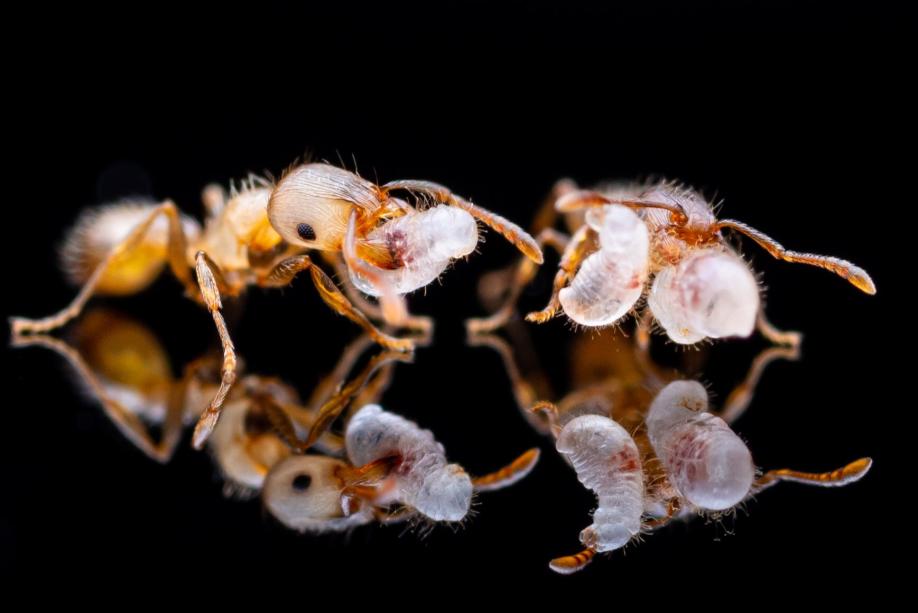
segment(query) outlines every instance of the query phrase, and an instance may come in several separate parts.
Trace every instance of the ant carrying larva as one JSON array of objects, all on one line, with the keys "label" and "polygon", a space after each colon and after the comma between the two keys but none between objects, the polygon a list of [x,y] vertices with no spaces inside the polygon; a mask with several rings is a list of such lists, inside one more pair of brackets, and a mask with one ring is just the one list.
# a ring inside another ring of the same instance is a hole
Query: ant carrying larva
[{"label": "ant carrying larva", "polygon": [[557,450],[573,468],[582,484],[596,494],[597,504],[592,523],[579,534],[583,552],[557,558],[549,564],[554,571],[567,574],[587,566],[597,553],[615,551],[674,520],[699,515],[722,515],[764,489],[784,480],[823,486],[844,486],[863,477],[872,463],[867,457],[827,473],[804,473],[788,469],[770,470],[759,476],[747,446],[729,427],[749,406],[756,387],[768,365],[778,359],[798,359],[799,345],[768,347],[755,357],[744,380],[729,394],[719,413],[708,412],[708,392],[701,384],[665,370],[651,360],[644,334],[633,340],[608,332],[589,339],[587,334],[576,335],[571,352],[572,390],[556,402],[538,399],[552,393],[538,367],[521,368],[514,358],[514,348],[495,334],[470,334],[469,343],[494,348],[503,360],[520,409],[537,430],[554,437]]},{"label": "ant carrying larva", "polygon": [[[771,341],[786,343],[793,335],[773,329],[762,313],[758,282],[747,264],[728,243],[722,230],[729,230],[747,236],[777,259],[828,269],[869,295],[877,292],[872,279],[861,267],[837,258],[790,251],[763,233],[737,220],[718,219],[711,204],[696,191],[666,180],[649,186],[633,184],[612,184],[600,190],[578,190],[572,181],[559,181],[535,222],[538,243],[556,248],[562,255],[547,307],[527,315],[527,321],[545,323],[561,311],[578,325],[593,327],[613,325],[640,306],[640,299],[646,297],[646,311],[637,318],[645,326],[653,319],[675,343],[691,345],[707,339],[749,336],[756,327]],[[471,332],[489,332],[501,327],[512,314],[523,287],[533,279],[536,269],[524,261],[517,270],[504,304],[490,317],[467,322]],[[558,213],[564,214],[572,233],[570,237],[552,228]]]},{"label": "ant carrying larva", "polygon": [[[325,304],[357,324],[377,342],[389,350],[408,351],[415,345],[410,338],[396,338],[379,330],[354,301],[368,310],[374,308],[351,289],[351,283],[367,294],[379,296],[382,309],[379,317],[388,324],[430,333],[431,321],[407,315],[403,295],[430,283],[444,271],[453,259],[466,256],[477,247],[479,221],[499,232],[535,262],[542,263],[542,254],[536,242],[515,224],[456,195],[442,185],[421,181],[397,181],[378,186],[351,172],[322,163],[307,163],[289,170],[277,184],[252,176],[228,197],[220,186],[208,186],[202,194],[207,214],[204,226],[180,214],[174,202],[123,203],[84,212],[67,241],[61,257],[72,281],[83,285],[75,299],[62,311],[42,319],[11,318],[12,336],[48,332],[76,318],[93,294],[133,294],[150,285],[166,262],[189,296],[203,303],[212,315],[223,347],[222,380],[208,408],[201,414],[193,438],[194,447],[202,448],[217,422],[222,405],[236,378],[236,357],[233,343],[221,313],[223,297],[240,295],[248,286],[281,287],[290,284],[299,272],[307,271]],[[350,301],[334,282],[306,253],[316,249],[351,277],[344,289],[354,299]],[[443,205],[420,209],[395,196],[395,192],[411,193]]]}]

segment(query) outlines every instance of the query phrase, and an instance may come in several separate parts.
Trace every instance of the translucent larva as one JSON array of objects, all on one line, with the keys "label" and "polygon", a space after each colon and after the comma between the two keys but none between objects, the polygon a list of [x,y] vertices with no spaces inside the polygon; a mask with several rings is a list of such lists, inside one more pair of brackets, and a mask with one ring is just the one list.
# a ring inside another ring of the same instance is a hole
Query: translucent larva
[{"label": "translucent larva", "polygon": [[[381,270],[380,275],[397,293],[405,294],[425,286],[438,278],[446,269],[452,260],[466,256],[474,251],[478,242],[478,228],[474,217],[458,207],[437,206],[389,221],[368,234],[366,242],[386,251],[397,268]],[[351,278],[356,287],[368,295],[379,296],[379,290],[351,270]]]},{"label": "translucent larva", "polygon": [[649,438],[655,452],[662,462],[672,484],[686,500],[700,509],[716,511],[730,509],[749,495],[755,476],[755,468],[748,447],[721,418],[707,412],[708,398],[705,388],[697,381],[675,381],[666,386],[652,402],[645,421]]},{"label": "translucent larva", "polygon": [[655,318],[673,341],[683,344],[692,344],[707,338],[721,338],[731,336],[747,337],[753,332],[760,305],[758,284],[748,266],[734,254],[718,248],[700,250],[690,254],[677,265],[666,267],[656,274],[648,299],[648,304]]},{"label": "translucent larva", "polygon": [[346,446],[349,459],[357,467],[386,457],[397,457],[398,461],[392,475],[388,496],[377,501],[381,505],[387,502],[399,502],[413,508],[433,521],[461,521],[469,511],[473,490],[471,478],[459,465],[447,463],[443,446],[436,441],[431,432],[400,416],[384,411],[379,405],[371,404],[363,407],[351,418],[346,431]]},{"label": "translucent larva", "polygon": [[631,209],[618,205],[609,205],[599,209],[589,210],[586,222],[598,232],[600,246],[599,250],[587,257],[569,286],[562,289],[559,294],[559,300],[565,313],[577,323],[589,326],[601,326],[613,323],[629,312],[643,293],[648,271],[649,236],[645,223]]},{"label": "translucent larva", "polygon": [[264,505],[274,517],[287,527],[302,532],[317,532],[340,531],[371,522],[374,517],[368,507],[348,515],[342,503],[343,483],[338,474],[341,470],[347,470],[348,465],[340,460],[320,455],[297,455],[288,457],[275,465],[264,481],[263,494]]},{"label": "translucent larva", "polygon": [[557,439],[556,447],[559,452],[568,458],[582,484],[595,492],[598,500],[598,507],[593,515],[593,524],[582,531],[580,537],[582,543],[598,552],[611,551],[622,547],[640,532],[644,493],[643,474],[638,450],[633,440],[626,430],[610,418],[597,415],[582,415],[571,420],[563,427]]},{"label": "translucent larva", "polygon": [[[137,225],[144,221],[158,205],[152,201],[120,202],[119,203],[86,210],[81,214],[62,247],[60,254],[62,268],[71,283],[78,285],[85,283],[102,260],[131,233]],[[156,219],[139,243],[119,256],[102,275],[95,289],[97,293],[112,295],[127,295],[139,292],[155,280],[166,262],[168,242],[168,219],[161,217]],[[200,232],[200,226],[191,218],[181,216],[183,228],[187,237],[196,238]]]}]

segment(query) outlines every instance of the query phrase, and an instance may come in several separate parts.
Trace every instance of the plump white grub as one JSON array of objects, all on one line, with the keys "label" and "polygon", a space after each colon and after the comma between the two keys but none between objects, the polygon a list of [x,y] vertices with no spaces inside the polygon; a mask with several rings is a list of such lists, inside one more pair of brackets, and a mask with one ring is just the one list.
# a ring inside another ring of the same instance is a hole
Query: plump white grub
[{"label": "plump white grub", "polygon": [[602,326],[612,324],[630,311],[643,293],[648,271],[649,237],[645,223],[630,209],[621,205],[610,205],[588,211],[587,222],[599,235],[600,249],[585,259],[571,283],[560,291],[559,298],[564,311],[573,321],[586,326]]},{"label": "plump white grub", "polygon": [[[438,278],[446,269],[452,260],[466,256],[474,251],[478,242],[478,230],[476,221],[468,212],[452,206],[437,206],[404,216],[387,222],[372,231],[367,238],[367,243],[383,248],[388,252],[397,268],[381,269],[378,274],[393,287],[397,293],[405,294],[426,286]],[[350,277],[360,291],[372,296],[378,296],[382,292],[352,271]]]},{"label": "plump white grub", "polygon": [[583,415],[568,422],[559,434],[556,444],[557,450],[568,458],[582,484],[596,493],[599,505],[593,515],[593,524],[582,531],[580,537],[584,545],[592,547],[599,552],[615,550],[623,546],[640,531],[644,490],[642,469],[638,450],[630,435],[619,424],[607,417],[596,415]]},{"label": "plump white grub", "polygon": [[666,386],[652,402],[646,420],[647,431],[655,452],[663,464],[672,484],[689,503],[703,510],[719,511],[731,508],[743,500],[751,489],[755,475],[755,469],[750,452],[745,444],[722,419],[708,412],[708,397],[705,388],[697,381],[675,381]]},{"label": "plump white grub", "polygon": [[434,438],[431,432],[400,416],[384,411],[379,405],[371,404],[363,407],[350,419],[346,431],[346,447],[349,459],[356,466],[361,466],[382,458],[397,456],[399,461],[392,477],[394,483],[391,502],[399,502],[413,508],[433,521],[461,521],[469,511],[473,489],[470,477],[459,465],[447,463],[443,447]]},{"label": "plump white grub", "polygon": [[733,253],[719,249],[704,249],[690,255],[674,266],[668,266],[656,274],[648,299],[648,304],[655,318],[673,341],[682,344],[692,344],[707,338],[720,338],[732,336],[747,337],[753,332],[760,305],[759,289],[753,274],[743,260]]}]

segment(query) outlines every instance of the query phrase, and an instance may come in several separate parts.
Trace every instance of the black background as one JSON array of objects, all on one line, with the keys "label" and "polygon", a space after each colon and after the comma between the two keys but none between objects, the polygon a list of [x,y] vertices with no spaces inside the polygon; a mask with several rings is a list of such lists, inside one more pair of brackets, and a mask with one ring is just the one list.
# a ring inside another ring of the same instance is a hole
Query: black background
[{"label": "black background", "polygon": [[[243,590],[291,595],[307,606],[314,591],[383,604],[409,601],[417,585],[435,589],[435,598],[484,598],[482,589],[500,588],[510,598],[555,591],[614,606],[624,597],[706,602],[729,587],[750,596],[788,591],[813,598],[884,589],[893,571],[884,549],[909,537],[891,432],[912,408],[899,399],[906,368],[890,346],[910,346],[909,310],[894,294],[910,277],[896,268],[912,242],[914,106],[914,16],[882,3],[801,7],[793,2],[610,5],[438,3],[418,7],[170,8],[32,10],[8,14],[4,59],[6,175],[4,312],[46,316],[74,296],[57,271],[55,248],[81,208],[139,192],[174,199],[187,211],[200,215],[199,189],[255,171],[279,172],[300,155],[340,161],[371,179],[430,178],[525,225],[554,180],[567,175],[586,185],[605,178],[676,177],[726,200],[724,214],[746,221],[795,248],[849,258],[871,271],[880,291],[869,298],[828,273],[777,262],[748,246],[768,288],[768,309],[775,324],[805,331],[804,360],[772,367],[749,413],[737,425],[761,466],[825,470],[865,454],[876,460],[868,478],[838,491],[787,485],[772,490],[727,523],[675,525],[573,577],[556,577],[546,568],[549,558],[574,551],[594,501],[554,453],[519,417],[496,355],[463,345],[461,321],[481,312],[473,295],[477,276],[512,261],[515,252],[491,234],[480,253],[410,302],[415,310],[438,318],[437,343],[398,372],[385,404],[433,429],[457,462],[483,473],[537,443],[546,452],[534,475],[510,490],[480,497],[477,515],[457,532],[441,526],[424,538],[397,528],[368,528],[346,537],[301,538],[272,524],[256,503],[225,500],[208,458],[184,444],[170,466],[156,466],[122,440],[94,404],[79,397],[58,357],[35,349],[4,353],[3,473],[8,484],[0,514],[0,557],[14,574],[75,579],[103,590],[125,579],[140,595],[186,582],[207,593]],[[356,330],[327,311],[303,279],[284,292],[251,292],[234,338],[251,371],[284,376],[306,392]],[[180,296],[177,283],[165,277],[152,290],[134,298],[105,301],[143,320],[162,336],[176,368],[208,348],[215,337],[208,315]],[[704,377],[723,398],[758,344],[726,342],[716,346]],[[569,330],[560,319],[533,332],[542,358],[559,379]],[[535,307],[547,296],[547,274],[525,297]]]}]

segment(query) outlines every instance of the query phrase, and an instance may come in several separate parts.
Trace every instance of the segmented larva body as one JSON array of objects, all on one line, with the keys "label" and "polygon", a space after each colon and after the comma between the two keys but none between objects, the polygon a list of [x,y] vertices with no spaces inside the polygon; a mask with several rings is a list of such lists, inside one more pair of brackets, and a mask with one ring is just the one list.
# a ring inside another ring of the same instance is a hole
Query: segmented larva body
[{"label": "segmented larva body", "polygon": [[753,332],[760,305],[759,287],[750,269],[740,257],[719,247],[714,247],[690,253],[676,265],[665,267],[657,273],[648,297],[648,304],[655,318],[673,341],[683,344],[693,344],[707,337],[718,338],[733,336],[747,337]]},{"label": "segmented larva body", "polygon": [[593,515],[593,524],[582,531],[580,537],[583,544],[599,552],[615,550],[623,546],[640,531],[644,492],[643,474],[638,449],[628,432],[613,420],[600,415],[582,415],[569,421],[560,432],[556,442],[556,449],[569,459],[581,483],[597,495],[598,506]]},{"label": "segmented larva body", "polygon": [[357,467],[383,458],[396,456],[398,461],[391,476],[391,491],[387,496],[391,498],[378,501],[381,506],[389,502],[398,502],[413,508],[433,521],[461,521],[469,511],[473,490],[471,478],[459,465],[447,463],[443,446],[436,441],[431,432],[400,416],[384,411],[379,405],[371,404],[363,407],[350,419],[346,431],[346,446],[349,459]]},{"label": "segmented larva body", "polygon": [[[136,226],[145,220],[158,205],[150,201],[125,202],[88,209],[81,214],[62,247],[60,255],[62,268],[71,283],[78,285],[85,283],[101,261],[120,243],[125,239]],[[125,295],[136,293],[148,286],[158,275],[166,261],[168,238],[168,220],[161,215],[153,223],[141,242],[136,247],[117,258],[103,275],[95,290],[98,294]],[[192,240],[200,234],[200,226],[196,221],[183,215],[181,219],[186,235]]]},{"label": "segmented larva body", "polygon": [[566,314],[577,323],[589,326],[601,326],[613,323],[629,312],[643,293],[648,273],[649,239],[647,228],[639,216],[627,207],[619,205],[609,205],[587,212],[586,221],[599,235],[599,250],[585,259],[571,283],[560,291],[559,300]]},{"label": "segmented larva body", "polygon": [[688,502],[701,509],[716,511],[730,509],[749,495],[755,476],[755,468],[747,446],[722,419],[708,412],[708,398],[706,389],[697,381],[675,381],[664,387],[651,404],[645,421],[649,438],[655,452],[663,464],[671,483]]},{"label": "segmented larva body", "polygon": [[369,504],[348,515],[342,504],[343,485],[338,472],[349,467],[346,463],[338,459],[317,455],[294,455],[278,462],[272,469],[265,480],[262,495],[264,505],[275,518],[286,526],[297,531],[314,533],[340,531],[371,522],[373,517]]},{"label": "segmented larva body", "polygon": [[[391,220],[370,232],[367,241],[386,250],[397,268],[381,270],[381,274],[399,294],[408,293],[425,286],[438,278],[446,269],[452,260],[463,257],[474,251],[478,242],[478,230],[476,221],[469,213],[457,207],[445,206],[436,206],[429,209]],[[351,278],[357,288],[369,295],[378,296],[380,291],[361,277],[351,272]]]}]

